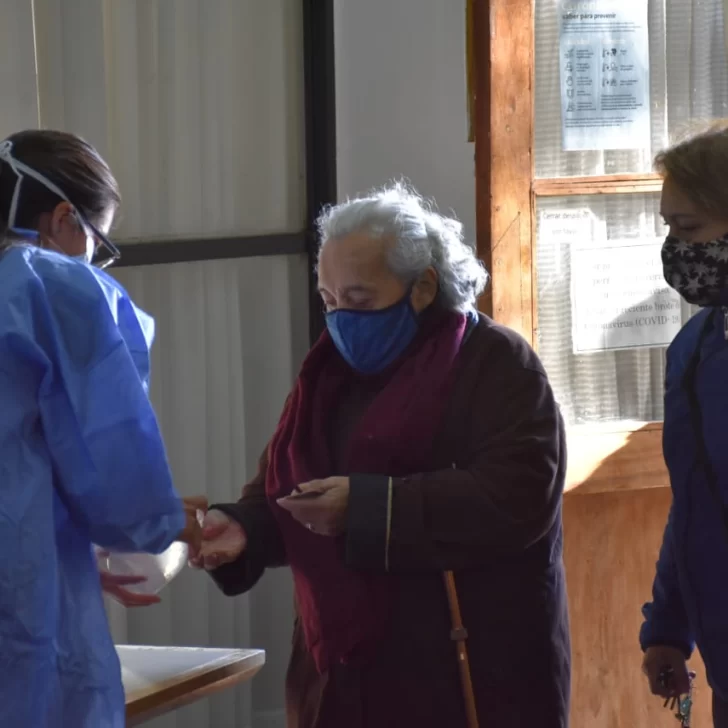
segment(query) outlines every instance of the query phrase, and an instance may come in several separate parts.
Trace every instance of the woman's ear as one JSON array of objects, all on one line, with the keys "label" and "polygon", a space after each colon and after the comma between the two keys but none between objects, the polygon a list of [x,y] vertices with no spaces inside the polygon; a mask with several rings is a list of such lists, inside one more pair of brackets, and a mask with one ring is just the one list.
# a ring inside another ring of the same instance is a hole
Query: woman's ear
[{"label": "woman's ear", "polygon": [[58,239],[62,240],[70,235],[74,235],[78,233],[79,224],[73,206],[67,201],[60,201],[51,213],[48,222],[48,235],[53,239]]},{"label": "woman's ear", "polygon": [[73,206],[68,201],[60,201],[51,212],[42,214],[38,220],[38,231],[40,235],[42,246],[70,256],[79,256],[84,254],[86,250],[86,235]]},{"label": "woman's ear", "polygon": [[413,286],[412,299],[412,306],[416,313],[420,313],[430,305],[431,305],[437,295],[439,284],[437,271],[431,266],[423,272]]}]

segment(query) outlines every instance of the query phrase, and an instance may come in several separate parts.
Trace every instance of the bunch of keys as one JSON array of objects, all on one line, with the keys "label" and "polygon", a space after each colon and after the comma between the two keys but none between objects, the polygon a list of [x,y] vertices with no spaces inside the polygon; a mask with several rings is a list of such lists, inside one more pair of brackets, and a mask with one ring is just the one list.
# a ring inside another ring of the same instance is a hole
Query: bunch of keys
[{"label": "bunch of keys", "polygon": [[[677,711],[675,714],[676,719],[680,721],[681,728],[690,728],[691,724],[691,718],[693,683],[696,674],[693,672],[689,672],[689,686],[688,693],[682,697],[675,695],[666,699],[663,707],[668,707],[672,711]],[[660,673],[659,680],[662,687],[668,689],[673,677],[673,668],[666,668]]]}]

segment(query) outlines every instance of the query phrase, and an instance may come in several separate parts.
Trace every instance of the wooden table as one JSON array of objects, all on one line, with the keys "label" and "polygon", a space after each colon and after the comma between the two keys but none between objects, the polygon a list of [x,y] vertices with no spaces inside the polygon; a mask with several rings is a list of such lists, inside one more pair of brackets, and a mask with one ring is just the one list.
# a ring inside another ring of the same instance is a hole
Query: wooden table
[{"label": "wooden table", "polygon": [[126,696],[127,726],[137,726],[153,718],[250,679],[258,672],[265,662],[265,653],[261,650],[167,647],[117,646],[122,668],[122,675]]}]

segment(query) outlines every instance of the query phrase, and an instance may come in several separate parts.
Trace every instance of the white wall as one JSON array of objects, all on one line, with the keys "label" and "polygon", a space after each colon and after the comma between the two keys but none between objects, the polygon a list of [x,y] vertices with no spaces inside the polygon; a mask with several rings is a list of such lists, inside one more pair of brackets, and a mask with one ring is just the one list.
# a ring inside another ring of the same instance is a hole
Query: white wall
[{"label": "white wall", "polygon": [[443,212],[452,209],[463,223],[467,239],[473,242],[475,233],[474,147],[467,143],[467,107],[465,61],[465,0],[336,0],[336,75],[339,194],[342,198],[381,184],[395,177],[407,177],[425,196],[434,197]]}]

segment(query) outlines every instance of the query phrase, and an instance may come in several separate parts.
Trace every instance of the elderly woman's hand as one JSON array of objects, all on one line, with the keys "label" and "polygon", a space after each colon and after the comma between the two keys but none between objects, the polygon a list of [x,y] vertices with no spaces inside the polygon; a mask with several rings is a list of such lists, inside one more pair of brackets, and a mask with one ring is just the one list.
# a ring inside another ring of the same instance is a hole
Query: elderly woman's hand
[{"label": "elderly woman's hand", "polygon": [[345,525],[349,495],[349,478],[337,476],[298,485],[297,491],[277,501],[280,506],[291,513],[294,519],[313,532],[325,536],[336,536],[343,532]]},{"label": "elderly woman's hand", "polygon": [[198,553],[190,559],[189,564],[192,568],[212,570],[236,560],[241,556],[247,545],[247,537],[241,525],[220,510],[212,510],[207,512],[204,521],[202,535],[203,540],[202,545]]},{"label": "elderly woman's hand", "polygon": [[206,496],[191,496],[182,499],[186,522],[182,532],[178,535],[177,540],[182,541],[188,544],[191,559],[196,557],[201,547],[203,537],[202,532],[203,521],[208,508],[208,500]]}]

